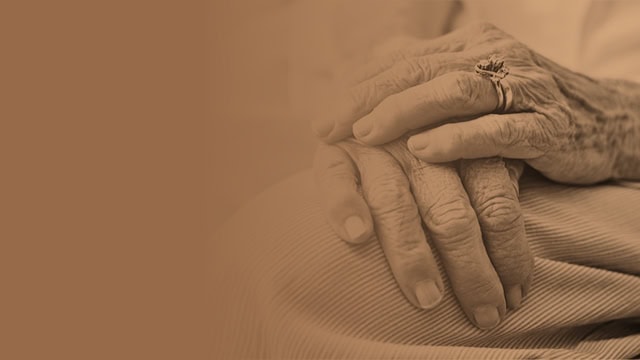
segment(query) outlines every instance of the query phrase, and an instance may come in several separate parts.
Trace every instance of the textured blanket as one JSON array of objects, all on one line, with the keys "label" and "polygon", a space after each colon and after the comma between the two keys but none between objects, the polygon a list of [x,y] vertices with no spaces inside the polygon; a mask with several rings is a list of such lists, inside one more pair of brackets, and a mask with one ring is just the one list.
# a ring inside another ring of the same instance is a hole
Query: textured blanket
[{"label": "textured blanket", "polygon": [[515,358],[617,358],[639,356],[640,350],[640,190],[632,184],[609,184],[587,187],[573,187],[551,183],[532,173],[522,179],[520,198],[525,216],[528,239],[536,260],[535,276],[529,295],[519,310],[510,312],[499,326],[489,331],[479,330],[470,324],[459,307],[447,282],[444,301],[432,311],[416,309],[405,298],[395,283],[378,242],[353,247],[339,240],[324,219],[310,174],[305,172],[284,181],[260,195],[232,218],[213,238],[212,278],[215,296],[212,305],[215,310],[214,354],[220,358],[364,358],[368,359]]}]

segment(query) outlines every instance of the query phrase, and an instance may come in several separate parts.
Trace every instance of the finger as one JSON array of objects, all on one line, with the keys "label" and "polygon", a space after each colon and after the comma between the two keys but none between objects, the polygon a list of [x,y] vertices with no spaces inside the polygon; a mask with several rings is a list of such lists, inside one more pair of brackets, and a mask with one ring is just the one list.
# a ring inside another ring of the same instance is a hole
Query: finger
[{"label": "finger", "polygon": [[[524,171],[525,163],[524,161],[515,159],[507,159],[503,159],[503,160],[508,171],[512,186],[518,198],[520,193],[519,181]],[[529,276],[525,281],[523,285],[522,292],[522,296],[523,298],[527,296],[529,292],[533,276],[533,272],[535,267],[535,260],[536,259],[532,258],[532,267],[531,272]],[[526,238],[526,231],[525,236]],[[528,247],[528,241],[527,244]]]},{"label": "finger", "polygon": [[532,272],[534,260],[525,235],[524,221],[518,198],[518,179],[522,166],[512,162],[508,166],[500,157],[461,161],[459,168],[462,181],[477,215],[483,235],[485,247],[504,288],[506,301],[509,308],[516,309],[520,306]]},{"label": "finger", "polygon": [[356,162],[361,174],[363,192],[372,213],[376,233],[399,286],[411,303],[418,307],[428,309],[437,305],[442,300],[443,284],[433,254],[426,240],[419,214],[406,177],[399,165],[387,152],[379,148],[369,148],[351,143],[344,145]]},{"label": "finger", "polygon": [[373,223],[368,207],[359,190],[358,172],[348,154],[338,147],[324,144],[320,144],[316,152],[314,164],[314,173],[328,221],[331,226],[341,239],[353,243],[361,243],[374,237]]},{"label": "finger", "polygon": [[519,198],[519,181],[524,171],[525,162],[515,159],[506,159],[504,158],[502,159],[509,174],[510,179],[515,192]]},{"label": "finger", "polygon": [[439,178],[435,186],[423,186],[416,196],[421,207],[422,217],[434,240],[435,245],[441,257],[455,293],[463,309],[472,322],[482,329],[494,328],[500,322],[506,311],[503,289],[498,276],[488,256],[483,243],[479,225],[457,173],[453,167],[444,167],[437,165],[426,165],[431,168],[429,179]]},{"label": "finger", "polygon": [[411,137],[408,142],[408,147],[415,156],[427,162],[447,162],[459,159],[469,159],[498,156],[519,159],[532,159],[542,156],[550,148],[552,129],[544,116],[537,113],[516,113],[500,115],[491,114],[469,121],[451,124],[446,124]]},{"label": "finger", "polygon": [[425,83],[412,87],[386,98],[367,115],[358,120],[353,127],[354,136],[364,143],[371,145],[379,145],[395,139],[411,130],[434,125],[446,120],[490,113],[496,108],[498,101],[497,94],[492,83],[486,79],[474,73],[457,71],[445,74]]},{"label": "finger", "polygon": [[[428,164],[402,154],[402,152],[391,150],[394,155],[403,158],[414,195],[424,222],[442,261],[453,289],[463,310],[473,324],[482,329],[493,328],[500,322],[506,311],[503,287],[484,246],[481,231],[477,219],[455,167],[450,164],[444,165]],[[397,147],[394,142],[393,147]]]},{"label": "finger", "polygon": [[[364,75],[355,77],[360,80],[346,95],[341,94],[337,97],[342,100],[336,106],[332,107],[330,113],[321,115],[313,122],[313,128],[319,138],[328,143],[335,142],[352,135],[351,127],[356,120],[367,114],[384,99],[390,95],[403,91],[420,83],[428,81],[442,74],[453,71],[471,71],[479,59],[484,58],[488,55],[487,51],[496,46],[505,39],[505,34],[490,24],[482,22],[465,27],[437,39],[426,41],[422,47],[417,47],[416,50],[399,52],[382,61],[382,65],[365,66]],[[482,44],[492,44],[490,46],[473,46]],[[464,56],[460,56],[460,51],[465,51]]]},{"label": "finger", "polygon": [[456,53],[440,53],[427,56],[401,59],[395,62],[392,67],[359,84],[336,96],[340,99],[335,106],[331,107],[327,112],[313,122],[315,133],[324,141],[331,143],[349,137],[353,132],[352,127],[356,121],[370,112],[387,97],[396,94],[441,75],[452,71],[472,69],[477,59],[481,57],[475,53],[467,54],[463,57]]}]

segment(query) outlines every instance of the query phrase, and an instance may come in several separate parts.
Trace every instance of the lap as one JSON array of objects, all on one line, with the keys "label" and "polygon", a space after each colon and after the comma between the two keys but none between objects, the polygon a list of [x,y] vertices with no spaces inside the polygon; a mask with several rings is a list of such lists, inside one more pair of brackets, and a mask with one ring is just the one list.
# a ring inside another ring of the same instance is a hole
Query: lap
[{"label": "lap", "polygon": [[553,184],[534,177],[523,180],[521,198],[530,244],[536,258],[536,270],[531,292],[521,309],[512,313],[495,329],[486,332],[470,325],[458,306],[447,283],[443,304],[430,311],[418,310],[408,303],[395,283],[381,250],[376,242],[353,247],[339,240],[324,219],[310,175],[307,171],[290,178],[264,192],[234,216],[214,237],[213,281],[217,285],[214,304],[220,311],[218,321],[225,324],[219,338],[227,339],[217,347],[240,349],[246,357],[355,358],[529,357],[569,356],[574,357],[606,356],[617,357],[640,353],[640,334],[631,319],[640,317],[640,224],[635,214],[640,213],[640,191],[615,185],[578,188]]}]

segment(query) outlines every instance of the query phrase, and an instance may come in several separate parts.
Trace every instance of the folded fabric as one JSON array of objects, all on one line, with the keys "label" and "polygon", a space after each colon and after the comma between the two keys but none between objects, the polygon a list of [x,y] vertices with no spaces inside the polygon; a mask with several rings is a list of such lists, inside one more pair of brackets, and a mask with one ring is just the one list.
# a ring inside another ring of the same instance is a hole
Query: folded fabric
[{"label": "folded fabric", "polygon": [[221,358],[364,358],[368,359],[515,358],[617,358],[638,356],[640,350],[640,189],[620,183],[583,187],[566,186],[549,182],[535,174],[526,174],[522,181],[520,196],[525,217],[528,239],[536,260],[535,274],[530,293],[519,310],[510,312],[497,328],[487,331],[478,329],[468,322],[458,305],[448,283],[442,304],[430,311],[416,309],[405,298],[397,286],[378,243],[374,241],[361,246],[353,246],[339,240],[326,223],[309,171],[290,178],[264,192],[239,212],[215,234],[212,244],[213,258],[211,273],[214,286],[214,353]]}]

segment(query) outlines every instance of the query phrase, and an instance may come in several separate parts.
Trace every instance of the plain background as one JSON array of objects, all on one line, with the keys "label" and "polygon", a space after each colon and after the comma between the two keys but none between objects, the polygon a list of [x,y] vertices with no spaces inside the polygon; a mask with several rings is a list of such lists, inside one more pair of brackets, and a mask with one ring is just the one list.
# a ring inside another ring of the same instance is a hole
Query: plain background
[{"label": "plain background", "polygon": [[269,2],[177,1],[149,0],[94,2],[64,0],[31,2],[5,1],[0,6],[0,35],[2,39],[0,113],[1,180],[0,271],[2,294],[0,298],[0,359],[207,359],[212,334],[210,312],[225,309],[215,309],[215,293],[208,290],[207,265],[220,240],[210,238],[211,230],[256,193],[309,164],[313,145],[308,122],[294,121],[287,112],[286,61],[268,54],[285,52],[283,16]]},{"label": "plain background", "polygon": [[207,71],[208,18],[212,4],[204,1],[127,0],[97,1],[62,0],[58,1],[4,1],[0,3],[0,165],[0,359],[205,359],[210,338],[206,292],[207,227],[205,214],[206,120],[210,118]]},{"label": "plain background", "polygon": [[298,118],[291,115],[288,93],[289,59],[288,40],[289,18],[287,2],[272,1],[234,2],[218,2],[213,21],[213,42],[216,49],[213,61],[214,111],[216,118],[209,130],[209,165],[213,172],[215,186],[211,187],[209,197],[212,208],[210,227],[214,229],[242,205],[263,190],[287,176],[310,166],[313,152],[314,141],[308,119]]}]

